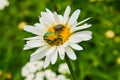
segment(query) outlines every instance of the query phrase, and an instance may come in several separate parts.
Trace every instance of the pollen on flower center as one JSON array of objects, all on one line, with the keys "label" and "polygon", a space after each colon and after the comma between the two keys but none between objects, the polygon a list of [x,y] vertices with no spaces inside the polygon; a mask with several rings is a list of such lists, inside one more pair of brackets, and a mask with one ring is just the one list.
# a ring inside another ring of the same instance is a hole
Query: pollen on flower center
[{"label": "pollen on flower center", "polygon": [[69,27],[61,24],[60,24],[50,27],[44,35],[44,39],[48,44],[53,45],[57,45],[55,46],[60,45],[67,41],[70,35],[70,31]]}]

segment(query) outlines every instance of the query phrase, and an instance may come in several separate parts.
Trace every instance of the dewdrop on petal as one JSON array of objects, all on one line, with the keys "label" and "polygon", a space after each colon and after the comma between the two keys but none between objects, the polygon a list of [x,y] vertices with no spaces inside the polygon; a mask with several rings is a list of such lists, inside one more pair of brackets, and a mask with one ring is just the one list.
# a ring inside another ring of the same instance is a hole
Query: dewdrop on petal
[{"label": "dewdrop on petal", "polygon": [[105,32],[105,36],[108,38],[112,38],[116,35],[115,34],[112,30],[109,30]]}]

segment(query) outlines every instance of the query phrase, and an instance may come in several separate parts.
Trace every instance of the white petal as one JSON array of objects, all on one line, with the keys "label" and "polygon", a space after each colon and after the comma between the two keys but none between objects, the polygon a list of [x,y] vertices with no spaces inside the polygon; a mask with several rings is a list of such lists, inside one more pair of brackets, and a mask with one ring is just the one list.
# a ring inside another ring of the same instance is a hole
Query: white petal
[{"label": "white petal", "polygon": [[55,22],[54,18],[54,14],[48,9],[46,9],[46,11],[50,18],[54,25]]},{"label": "white petal", "polygon": [[51,54],[56,50],[56,46],[54,46],[50,48],[47,53],[45,53],[46,56]]},{"label": "white petal", "polygon": [[23,29],[28,32],[30,32],[37,35],[40,35],[40,31],[35,27],[31,26],[25,26]]},{"label": "white petal", "polygon": [[44,56],[45,58],[45,53],[47,52],[48,48],[45,46],[38,48],[31,56],[30,61],[34,61],[42,59]]},{"label": "white petal", "polygon": [[92,37],[92,32],[88,31],[80,31],[82,32],[77,32],[71,35],[69,39],[70,42],[74,43],[78,43],[78,42],[90,40]]},{"label": "white petal", "polygon": [[48,48],[48,46],[43,46],[39,48],[30,56],[32,57],[33,55],[33,57],[37,54],[45,50],[49,51],[47,50]]},{"label": "white petal", "polygon": [[74,21],[72,25],[71,23],[71,27],[70,30],[71,28],[74,29],[76,27],[77,23],[77,21]]},{"label": "white petal", "polygon": [[84,24],[84,25],[76,27],[74,27],[74,30],[72,27],[71,32],[72,33],[76,31],[88,28],[92,26],[91,24]]},{"label": "white petal", "polygon": [[67,6],[67,7],[64,13],[64,18],[63,16],[64,20],[64,21],[62,22],[67,23],[68,21],[71,9],[70,6]]},{"label": "white petal", "polygon": [[38,23],[34,25],[36,26],[34,27],[37,27],[38,31],[39,29],[41,33],[40,32],[41,35],[45,33],[45,31],[49,28],[47,27],[43,24]]},{"label": "white petal", "polygon": [[48,13],[42,12],[41,14],[43,19],[46,23],[46,24],[50,26],[54,23],[51,18],[52,17],[47,14]]},{"label": "white petal", "polygon": [[42,28],[45,28],[47,30],[49,27],[50,26],[46,24],[46,20],[45,20],[41,17],[39,19],[42,26],[43,24]]},{"label": "white petal", "polygon": [[71,35],[69,39],[69,42],[76,43],[82,42],[81,41],[81,39],[79,37],[73,36]]},{"label": "white petal", "polygon": [[58,16],[56,12],[54,12],[54,18],[56,23],[59,24],[60,22],[59,16]]},{"label": "white petal", "polygon": [[49,63],[50,65],[51,55],[47,55],[49,56],[46,56],[44,64],[44,68],[48,67]]},{"label": "white petal", "polygon": [[66,53],[69,58],[73,60],[76,60],[77,58],[73,50],[69,47],[69,46],[65,48]]},{"label": "white petal", "polygon": [[65,50],[63,46],[58,46],[57,50],[58,50],[60,58],[63,60],[65,57]]},{"label": "white petal", "polygon": [[69,41],[67,41],[62,45],[65,47],[67,47],[69,45]]},{"label": "white petal", "polygon": [[31,40],[26,42],[28,43],[25,45],[24,46],[24,50],[31,49],[32,48],[39,47],[47,44],[43,42],[42,42],[39,40]]},{"label": "white petal", "polygon": [[44,23],[47,27],[52,25],[45,13],[42,12],[41,14],[42,16],[40,20],[43,25]]},{"label": "white petal", "polygon": [[39,40],[31,40],[26,42],[27,44],[25,46],[38,47],[42,45],[40,44],[46,44],[44,43]]},{"label": "white petal", "polygon": [[79,22],[77,25],[79,25],[85,22],[90,19],[91,19],[91,17],[86,19],[85,19]]},{"label": "white petal", "polygon": [[72,44],[68,44],[74,49],[79,50],[83,50],[83,48],[79,45],[75,43],[70,43]]},{"label": "white petal", "polygon": [[78,19],[80,12],[79,8],[78,10],[75,11],[71,16],[69,20],[68,25],[70,26]]},{"label": "white petal", "polygon": [[92,35],[92,32],[90,31],[79,31],[81,32],[77,32],[72,35],[76,35],[79,36],[84,35]]},{"label": "white petal", "polygon": [[40,36],[34,36],[36,37],[24,38],[24,40],[36,40],[40,39]]},{"label": "white petal", "polygon": [[52,16],[55,15],[48,9],[46,9],[47,13]]},{"label": "white petal", "polygon": [[57,15],[59,16],[60,24],[63,24],[63,16],[61,15]]},{"label": "white petal", "polygon": [[34,48],[33,47],[24,46],[23,50],[26,50]]},{"label": "white petal", "polygon": [[55,64],[56,60],[57,62],[57,58],[58,54],[56,49],[52,54],[51,61],[52,64]]},{"label": "white petal", "polygon": [[90,31],[83,31],[75,33],[71,36],[75,36],[81,38],[82,41],[90,40],[92,37],[92,32]]}]

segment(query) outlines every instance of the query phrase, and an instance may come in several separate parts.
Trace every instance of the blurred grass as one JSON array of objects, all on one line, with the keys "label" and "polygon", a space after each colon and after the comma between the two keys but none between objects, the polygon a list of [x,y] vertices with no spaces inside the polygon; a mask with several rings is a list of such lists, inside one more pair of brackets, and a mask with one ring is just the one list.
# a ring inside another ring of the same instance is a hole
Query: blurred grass
[{"label": "blurred grass", "polygon": [[[31,34],[19,29],[18,26],[21,22],[25,22],[30,25],[35,25],[33,24],[39,22],[39,18],[40,14],[41,11],[45,11],[45,8],[48,8],[53,11],[56,11],[62,15],[67,5],[69,5],[72,7],[72,11],[76,10],[78,8],[82,10],[79,20],[82,20],[88,17],[92,17],[92,19],[88,21],[88,22],[92,24],[93,26],[86,30],[90,30],[93,32],[93,36],[92,40],[85,42],[79,43],[84,47],[84,51],[78,52],[77,50],[76,52],[78,59],[74,62],[77,66],[77,68],[80,68],[80,73],[77,69],[76,71],[77,75],[81,80],[120,80],[120,61],[117,61],[118,58],[120,58],[120,9],[119,5],[120,1],[118,0],[67,0],[64,1],[60,0],[19,0],[21,1],[13,0],[9,0],[10,4],[10,5],[3,10],[0,11],[0,38],[1,36],[0,43],[0,71],[2,71],[2,74],[0,74],[0,80],[23,80],[23,79],[20,72],[22,67],[25,63],[29,61],[30,54],[35,50],[23,51],[23,47],[24,43],[23,38],[32,36],[32,34]],[[108,30],[112,30],[115,35],[111,38],[110,39],[107,35],[106,37],[105,34]],[[55,69],[53,65],[49,67],[56,70],[58,65],[61,61],[58,60],[58,64],[57,62],[56,65]],[[11,79],[7,79],[10,78],[6,76],[7,72],[11,74]]]}]

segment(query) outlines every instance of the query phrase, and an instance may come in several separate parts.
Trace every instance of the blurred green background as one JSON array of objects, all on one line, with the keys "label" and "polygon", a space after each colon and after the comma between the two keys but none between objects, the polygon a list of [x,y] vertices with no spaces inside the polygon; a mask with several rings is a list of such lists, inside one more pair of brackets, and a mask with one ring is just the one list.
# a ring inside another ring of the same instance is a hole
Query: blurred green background
[{"label": "blurred green background", "polygon": [[[23,80],[22,76],[21,75],[21,69],[29,60],[30,55],[34,50],[23,51],[23,47],[25,43],[25,41],[23,41],[23,38],[32,36],[33,35],[22,30],[23,25],[27,24],[29,25],[33,25],[39,21],[40,12],[45,10],[45,8],[49,8],[52,11],[56,11],[62,15],[67,5],[70,5],[72,9],[72,12],[77,9],[81,9],[81,13],[78,21],[82,20],[88,17],[93,17],[87,22],[93,25],[92,26],[92,27],[86,30],[91,30],[93,33],[93,38],[89,41],[80,43],[84,48],[84,50],[80,52],[76,51],[75,51],[77,55],[78,59],[75,61],[71,61],[77,65],[76,67],[80,69],[79,70],[75,70],[77,74],[78,77],[82,80],[120,80],[120,0],[18,0],[9,0],[9,6],[5,7],[5,9],[4,10],[0,10],[0,80]],[[55,65],[51,65],[48,67],[54,70],[58,68],[59,63],[64,62],[60,60],[59,59]]]}]

